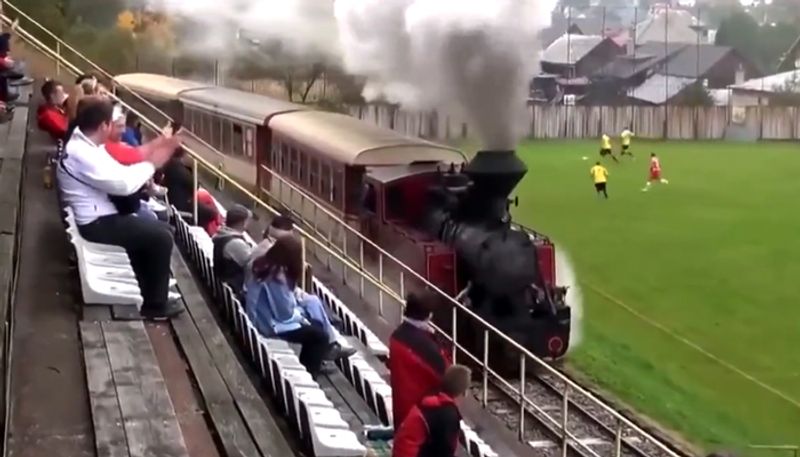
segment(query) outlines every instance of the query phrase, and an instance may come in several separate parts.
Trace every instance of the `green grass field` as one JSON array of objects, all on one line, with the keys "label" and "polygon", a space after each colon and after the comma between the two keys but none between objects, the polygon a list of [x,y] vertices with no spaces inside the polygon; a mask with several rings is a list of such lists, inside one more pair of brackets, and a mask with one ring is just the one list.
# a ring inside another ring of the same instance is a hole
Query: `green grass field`
[{"label": "green grass field", "polygon": [[[588,170],[598,158],[599,142],[527,142],[517,150],[531,170],[516,191],[521,203],[515,210],[515,219],[551,236],[572,257],[583,296],[582,342],[569,358],[572,365],[625,402],[706,449],[726,448],[743,449],[752,444],[800,444],[800,214],[800,145],[785,143],[738,144],[686,142],[632,143],[636,159],[606,164],[610,171],[608,201],[596,199]],[[642,193],[650,151],[659,154],[667,184]]]}]

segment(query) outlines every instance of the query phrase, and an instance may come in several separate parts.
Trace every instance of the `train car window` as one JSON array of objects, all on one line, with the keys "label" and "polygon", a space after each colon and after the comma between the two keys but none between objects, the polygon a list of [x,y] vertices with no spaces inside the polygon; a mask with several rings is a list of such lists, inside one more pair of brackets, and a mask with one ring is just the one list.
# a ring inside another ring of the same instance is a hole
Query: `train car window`
[{"label": "train car window", "polygon": [[202,137],[206,142],[211,143],[211,116],[202,111],[201,115],[202,119]]},{"label": "train car window", "polygon": [[281,148],[279,165],[278,172],[285,173],[289,171],[288,165],[288,161],[290,152],[290,148],[287,144],[283,144]]},{"label": "train car window", "polygon": [[[237,156],[241,156],[246,155],[245,151],[243,135],[243,130],[241,126],[234,123],[232,126],[232,141],[233,143],[232,148],[233,154]],[[249,154],[247,157],[251,157]]]},{"label": "train car window", "polygon": [[339,193],[338,191],[341,184],[343,178],[343,174],[339,166],[332,169],[332,175],[331,182],[332,180],[331,191],[331,201],[336,203],[338,207],[341,203],[339,200]]},{"label": "train car window", "polygon": [[290,176],[293,180],[297,180],[299,176],[299,151],[295,148],[291,148],[290,153],[290,168],[289,172]]},{"label": "train car window", "polygon": [[237,152],[233,145],[232,124],[229,120],[223,120],[222,123],[222,151],[233,155],[238,157],[241,156],[241,152]]},{"label": "train car window", "polygon": [[317,194],[319,191],[319,171],[318,173],[319,161],[315,158],[311,157],[309,161],[309,175],[308,188]]},{"label": "train car window", "polygon": [[308,158],[306,154],[301,151],[297,151],[299,152],[299,166],[298,175],[299,177],[298,182],[302,184],[306,183],[305,178],[306,180],[308,165]]},{"label": "train car window", "polygon": [[274,171],[277,162],[278,152],[280,148],[280,142],[276,141],[277,142],[273,142],[269,151],[269,161],[267,166]]},{"label": "train car window", "polygon": [[254,157],[254,128],[246,128],[245,133],[245,141],[244,145],[245,149],[245,154],[248,158],[253,159]]},{"label": "train car window", "polygon": [[331,173],[331,169],[330,165],[326,163],[322,163],[320,171],[321,190],[321,194],[324,199],[330,200]]},{"label": "train car window", "polygon": [[222,120],[219,118],[212,115],[210,118],[211,120],[211,143],[214,148],[221,151],[223,150],[222,146],[221,137],[221,128]]}]

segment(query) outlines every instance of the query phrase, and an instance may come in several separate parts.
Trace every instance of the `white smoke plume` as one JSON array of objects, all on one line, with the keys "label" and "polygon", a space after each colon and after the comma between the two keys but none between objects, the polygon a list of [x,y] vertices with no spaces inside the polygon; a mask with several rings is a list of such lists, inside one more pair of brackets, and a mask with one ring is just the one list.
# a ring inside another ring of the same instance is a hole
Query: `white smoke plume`
[{"label": "white smoke plume", "polygon": [[566,303],[571,309],[570,345],[568,351],[572,352],[579,346],[583,339],[583,330],[582,326],[583,316],[583,298],[577,276],[572,263],[567,253],[561,248],[556,248],[556,277],[559,285],[568,287],[566,298]]},{"label": "white smoke plume", "polygon": [[237,48],[229,43],[240,29],[259,41],[276,41],[298,58],[339,63],[347,72],[368,78],[364,96],[369,100],[382,98],[411,109],[441,109],[452,114],[464,116],[477,131],[489,149],[513,148],[525,131],[525,110],[529,81],[538,69],[539,32],[548,25],[556,0],[150,0],[151,5],[174,15],[193,19],[204,39],[192,40],[217,57]]}]

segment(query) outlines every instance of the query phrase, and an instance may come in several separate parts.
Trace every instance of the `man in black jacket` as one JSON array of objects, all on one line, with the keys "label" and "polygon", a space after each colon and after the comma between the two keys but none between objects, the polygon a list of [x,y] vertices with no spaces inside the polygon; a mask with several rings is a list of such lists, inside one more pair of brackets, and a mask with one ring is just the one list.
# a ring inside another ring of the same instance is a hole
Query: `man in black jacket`
[{"label": "man in black jacket", "polygon": [[212,239],[214,246],[213,256],[214,270],[218,279],[227,284],[238,294],[243,290],[245,273],[245,269],[249,262],[253,248],[244,236],[247,225],[252,218],[252,214],[246,207],[236,204],[227,213],[225,224]]}]

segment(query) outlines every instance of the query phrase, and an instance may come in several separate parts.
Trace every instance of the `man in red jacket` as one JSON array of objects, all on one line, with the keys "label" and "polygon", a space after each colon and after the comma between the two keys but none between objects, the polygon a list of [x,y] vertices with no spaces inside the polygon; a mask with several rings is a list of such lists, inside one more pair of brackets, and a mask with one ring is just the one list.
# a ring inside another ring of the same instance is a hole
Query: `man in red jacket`
[{"label": "man in red jacket", "polygon": [[407,415],[416,404],[426,396],[439,391],[445,371],[451,363],[448,352],[439,342],[430,323],[433,311],[439,298],[431,293],[426,293],[421,295],[411,294],[407,297],[403,323],[390,335],[389,356],[390,381],[392,390],[394,426],[397,430]]},{"label": "man in red jacket", "polygon": [[69,120],[64,107],[67,95],[62,84],[53,80],[48,80],[42,85],[41,92],[44,98],[44,103],[40,105],[37,111],[37,122],[40,129],[50,134],[54,141],[64,140],[68,129]]},{"label": "man in red jacket", "polygon": [[392,457],[453,457],[457,449],[460,431],[461,417],[457,402],[465,396],[471,382],[471,373],[468,367],[453,365],[445,372],[441,392],[424,397],[410,412],[394,435]]}]

